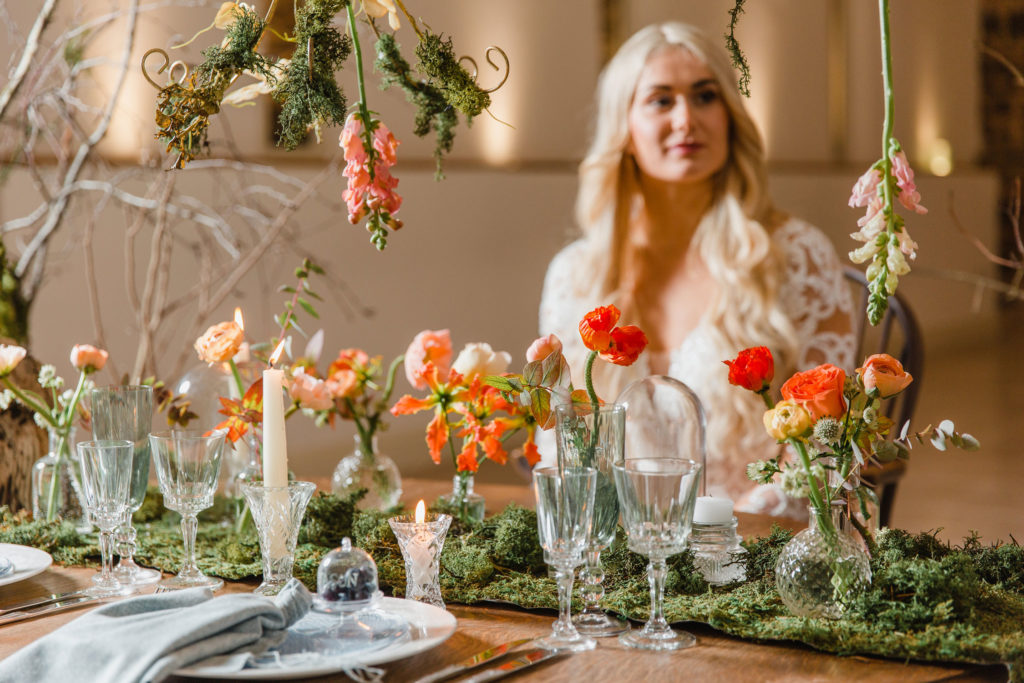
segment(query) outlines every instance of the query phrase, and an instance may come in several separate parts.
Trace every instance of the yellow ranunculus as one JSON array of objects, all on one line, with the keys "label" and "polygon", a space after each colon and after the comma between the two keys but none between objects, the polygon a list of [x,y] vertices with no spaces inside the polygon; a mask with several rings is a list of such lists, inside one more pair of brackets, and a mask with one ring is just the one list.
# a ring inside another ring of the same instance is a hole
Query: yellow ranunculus
[{"label": "yellow ranunculus", "polygon": [[766,431],[774,438],[779,441],[783,441],[790,437],[798,437],[806,435],[813,426],[813,421],[808,411],[792,400],[785,400],[780,402],[772,409],[765,412],[763,416],[763,421]]}]

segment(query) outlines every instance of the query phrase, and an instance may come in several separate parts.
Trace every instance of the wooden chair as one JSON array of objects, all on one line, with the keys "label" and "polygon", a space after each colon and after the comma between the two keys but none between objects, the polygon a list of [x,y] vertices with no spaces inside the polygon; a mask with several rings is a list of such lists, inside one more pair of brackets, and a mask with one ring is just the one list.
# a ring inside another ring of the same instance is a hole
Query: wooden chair
[{"label": "wooden chair", "polygon": [[[915,378],[908,388],[888,401],[885,412],[895,423],[894,430],[900,430],[903,424],[913,416],[923,377],[924,349],[919,326],[907,303],[898,293],[888,299],[888,309],[882,321],[876,326],[869,325],[864,314],[869,296],[865,275],[861,271],[847,266],[843,274],[855,292],[854,330],[856,342],[855,362],[859,363],[870,354],[887,353],[900,360],[905,370]],[[862,478],[873,486],[879,499],[879,526],[889,526],[897,487],[906,470],[907,461],[900,459],[878,466],[867,466],[862,471]]]}]

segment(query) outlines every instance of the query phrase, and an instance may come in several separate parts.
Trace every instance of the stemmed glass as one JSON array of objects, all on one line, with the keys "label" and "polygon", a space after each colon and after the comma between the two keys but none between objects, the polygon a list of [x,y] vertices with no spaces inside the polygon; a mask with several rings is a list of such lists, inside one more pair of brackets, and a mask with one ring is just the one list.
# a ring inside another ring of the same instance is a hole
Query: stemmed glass
[{"label": "stemmed glass", "polygon": [[95,596],[115,595],[127,592],[127,588],[121,585],[112,572],[113,531],[121,521],[129,503],[133,442],[125,440],[100,440],[98,441],[80,442],[77,446],[81,471],[82,496],[90,518],[100,529],[99,536],[102,566],[99,574],[93,577],[93,585],[88,591]]},{"label": "stemmed glass", "polygon": [[161,581],[159,586],[164,589],[175,589],[197,587],[209,587],[216,590],[224,585],[221,579],[204,575],[195,564],[195,542],[197,530],[197,514],[213,504],[225,441],[226,430],[217,430],[207,433],[195,431],[175,430],[150,435],[153,457],[165,506],[180,513],[185,555],[179,575]]},{"label": "stemmed glass", "polygon": [[533,481],[536,499],[538,531],[546,563],[554,567],[558,587],[559,617],[552,626],[552,634],[536,643],[541,647],[560,650],[581,651],[593,649],[597,645],[595,640],[578,632],[573,624],[570,611],[574,569],[582,563],[582,554],[587,542],[591,526],[596,482],[596,470],[591,467],[570,467],[562,468],[543,468],[534,470]]},{"label": "stemmed glass", "polygon": [[113,573],[122,584],[134,588],[154,583],[160,580],[161,572],[141,567],[134,562],[136,531],[132,524],[132,514],[140,508],[144,500],[149,477],[151,454],[149,438],[153,409],[153,387],[137,385],[100,387],[91,391],[92,425],[94,439],[130,440],[134,442],[129,506],[117,530],[117,553],[121,557]]},{"label": "stemmed glass", "polygon": [[596,469],[595,496],[592,527],[585,550],[585,564],[580,573],[584,609],[572,619],[577,630],[585,635],[600,637],[616,635],[628,630],[628,624],[623,620],[609,616],[599,605],[604,593],[603,583],[604,573],[600,558],[601,552],[610,545],[615,536],[619,518],[619,506],[612,470],[613,462],[622,458],[624,443],[625,410],[623,406],[615,404],[601,406],[595,411],[590,404],[559,405],[556,409],[556,429],[559,467],[592,467]]}]

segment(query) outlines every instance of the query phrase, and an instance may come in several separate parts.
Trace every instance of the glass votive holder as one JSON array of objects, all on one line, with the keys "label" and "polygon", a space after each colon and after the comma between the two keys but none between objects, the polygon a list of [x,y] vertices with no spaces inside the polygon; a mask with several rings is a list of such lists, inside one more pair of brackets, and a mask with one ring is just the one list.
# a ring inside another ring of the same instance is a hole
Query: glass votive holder
[{"label": "glass votive holder", "polygon": [[447,531],[451,522],[451,516],[446,514],[433,515],[427,516],[424,511],[423,501],[419,501],[416,517],[408,515],[390,518],[389,523],[398,541],[405,562],[406,578],[406,598],[430,604],[441,608],[445,607],[441,593],[439,582],[440,557]]},{"label": "glass votive holder", "polygon": [[254,592],[266,596],[276,595],[292,577],[295,550],[299,528],[307,505],[316,487],[313,482],[292,482],[288,486],[276,487],[266,487],[261,484],[242,484],[242,492],[248,502],[258,532],[263,568],[263,581]]},{"label": "glass votive holder", "polygon": [[694,555],[694,565],[709,584],[718,586],[745,580],[747,551],[740,543],[742,539],[737,532],[737,518],[733,517],[727,522],[693,523],[690,538],[690,546]]}]

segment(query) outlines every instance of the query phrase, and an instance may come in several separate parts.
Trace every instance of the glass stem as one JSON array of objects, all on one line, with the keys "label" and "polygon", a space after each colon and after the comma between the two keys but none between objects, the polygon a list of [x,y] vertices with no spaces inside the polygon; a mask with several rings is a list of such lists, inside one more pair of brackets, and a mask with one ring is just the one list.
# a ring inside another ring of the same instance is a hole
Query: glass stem
[{"label": "glass stem", "polygon": [[664,558],[651,558],[648,567],[648,574],[650,589],[651,608],[649,620],[644,628],[644,632],[659,632],[669,630],[669,626],[664,616],[664,590],[667,573],[667,564]]},{"label": "glass stem", "polygon": [[572,588],[574,581],[574,571],[570,568],[558,567],[556,571],[556,581],[558,589],[559,617],[554,627],[559,631],[570,631],[575,630],[572,624],[571,617],[571,608]]},{"label": "glass stem", "polygon": [[99,541],[102,566],[101,575],[106,582],[112,578],[112,564],[113,534],[111,529],[101,529],[99,536]]},{"label": "glass stem", "polygon": [[128,566],[132,565],[134,556],[137,533],[131,522],[131,510],[125,512],[124,518],[118,527],[116,532],[117,552],[121,559],[121,564]]},{"label": "glass stem", "polygon": [[600,557],[601,547],[593,546],[586,551],[586,563],[581,574],[581,579],[584,583],[583,592],[584,607],[583,614],[604,614],[600,604],[604,594],[603,582],[604,572]]},{"label": "glass stem", "polygon": [[181,570],[179,574],[189,571],[193,572],[197,570],[195,559],[195,543],[197,532],[197,517],[193,514],[186,515],[182,514],[181,526],[184,543],[185,558]]}]

